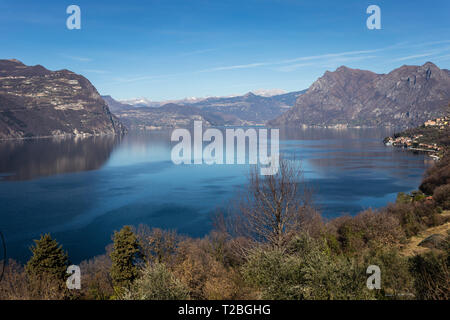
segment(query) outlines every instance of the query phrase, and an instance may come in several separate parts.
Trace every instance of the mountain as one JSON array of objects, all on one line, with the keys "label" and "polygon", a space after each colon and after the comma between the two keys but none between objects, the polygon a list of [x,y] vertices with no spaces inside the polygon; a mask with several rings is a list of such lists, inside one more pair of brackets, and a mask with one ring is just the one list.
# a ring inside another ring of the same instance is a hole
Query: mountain
[{"label": "mountain", "polygon": [[158,108],[146,107],[123,106],[115,111],[115,114],[128,128],[133,129],[145,130],[169,128],[184,127],[192,127],[194,121],[198,120],[203,122],[204,126],[240,125],[246,124],[234,116],[213,112],[205,111],[192,106],[185,106],[169,103]]},{"label": "mountain", "polygon": [[164,102],[152,101],[146,98],[136,98],[127,100],[122,100],[119,102],[128,105],[130,105],[136,107],[159,107],[165,104],[172,102],[173,101]]},{"label": "mountain", "polygon": [[134,106],[132,105],[117,101],[109,95],[105,95],[107,96],[101,96],[108,106],[110,111],[113,113],[114,113],[121,110],[129,108],[133,108]]},{"label": "mountain", "polygon": [[[251,92],[243,96],[221,97],[197,98],[189,98],[168,103],[151,101],[144,98],[134,99],[123,101],[116,101],[110,96],[103,96],[113,113],[119,117],[124,123],[133,127],[151,124],[150,126],[162,127],[171,126],[169,119],[177,118],[177,123],[182,123],[182,116],[201,115],[205,120],[216,125],[248,125],[261,124],[280,115],[294,105],[298,96],[306,91],[300,91],[281,94],[277,94],[280,90],[272,91],[264,91],[265,96],[257,95]],[[157,114],[162,117],[165,111],[171,112],[160,123],[153,117]],[[157,111],[158,107],[161,108],[158,104],[162,106],[173,105],[178,106],[175,113],[172,107]],[[178,108],[182,106],[186,107],[184,109]],[[190,122],[186,119],[186,123]]]},{"label": "mountain", "polygon": [[127,130],[110,111],[107,105],[98,93],[94,86],[84,77],[67,70],[51,71],[39,65],[35,66],[27,66],[17,60],[0,60],[0,139],[22,138],[52,136],[77,135],[90,135],[121,134]]},{"label": "mountain", "polygon": [[443,115],[450,100],[450,71],[439,68],[430,61],[421,66],[403,66],[387,74],[378,74],[368,71],[348,68],[343,66],[332,72],[327,71],[323,76],[313,83],[306,93],[298,97],[294,107],[274,120],[267,122],[272,126],[348,126],[352,127],[361,126],[387,126],[410,127],[418,126],[427,120]]},{"label": "mountain", "polygon": [[285,90],[281,89],[257,89],[250,92],[256,95],[267,97],[275,96],[284,94],[289,93]]},{"label": "mountain", "polygon": [[120,100],[119,103],[124,103],[122,104],[130,105],[136,107],[151,107],[156,108],[171,103],[181,105],[194,103],[206,99],[204,98],[191,97],[182,99],[175,100],[155,101],[145,98],[136,98],[124,100]]},{"label": "mountain", "polygon": [[254,124],[261,124],[277,117],[294,105],[297,97],[301,95],[304,91],[298,91],[279,95],[269,96],[261,96],[250,92],[242,96],[226,97],[215,97],[207,98],[199,102],[189,103],[185,103],[185,105],[193,106],[209,112],[217,112],[234,116],[244,121]]}]

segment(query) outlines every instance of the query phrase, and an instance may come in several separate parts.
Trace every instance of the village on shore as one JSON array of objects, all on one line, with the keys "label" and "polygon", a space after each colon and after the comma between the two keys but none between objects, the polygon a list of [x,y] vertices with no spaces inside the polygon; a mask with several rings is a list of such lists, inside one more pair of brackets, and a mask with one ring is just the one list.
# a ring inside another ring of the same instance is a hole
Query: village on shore
[{"label": "village on shore", "polygon": [[394,135],[394,136],[385,138],[384,142],[386,146],[390,146],[403,148],[419,152],[424,152],[437,161],[442,157],[445,147],[435,138],[446,131],[450,131],[450,116],[446,116],[426,121],[421,127],[405,131]]}]

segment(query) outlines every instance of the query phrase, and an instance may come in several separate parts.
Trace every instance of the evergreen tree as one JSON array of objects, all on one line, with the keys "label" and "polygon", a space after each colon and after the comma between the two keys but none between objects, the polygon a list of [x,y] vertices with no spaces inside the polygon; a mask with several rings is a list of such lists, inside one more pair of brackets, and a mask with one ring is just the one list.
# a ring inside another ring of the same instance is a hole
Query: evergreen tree
[{"label": "evergreen tree", "polygon": [[68,257],[67,253],[63,251],[62,246],[55,240],[51,238],[50,234],[45,234],[38,240],[34,240],[35,244],[34,246],[30,248],[32,255],[26,266],[26,272],[32,278],[48,276],[56,280],[65,280],[68,263]]},{"label": "evergreen tree", "polygon": [[128,287],[138,275],[137,263],[142,257],[138,240],[136,236],[133,232],[130,226],[124,226],[119,232],[115,232],[113,238],[114,243],[113,246],[113,250],[111,253],[111,258],[112,264],[110,273],[114,284],[117,287]]}]

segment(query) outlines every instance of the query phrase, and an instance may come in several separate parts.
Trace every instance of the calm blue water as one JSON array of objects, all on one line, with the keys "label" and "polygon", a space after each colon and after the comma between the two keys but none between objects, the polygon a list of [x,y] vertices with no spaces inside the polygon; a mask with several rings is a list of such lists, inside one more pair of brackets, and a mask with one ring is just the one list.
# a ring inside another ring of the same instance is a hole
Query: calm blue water
[{"label": "calm blue water", "polygon": [[[145,133],[131,133],[121,139],[111,137],[62,140],[36,140],[13,142],[0,142],[0,229],[5,235],[9,256],[25,262],[29,256],[29,246],[41,233],[50,232],[68,251],[72,262],[77,263],[81,260],[103,253],[106,245],[111,242],[111,234],[125,225],[137,225],[143,223],[153,227],[176,229],[181,233],[193,236],[202,236],[211,230],[211,216],[218,208],[225,207],[245,185],[249,167],[245,165],[174,165],[170,158],[170,132],[149,132]],[[397,193],[401,191],[408,192],[417,189],[425,169],[433,163],[427,157],[383,146],[382,139],[391,132],[383,129],[353,129],[345,130],[322,129],[293,130],[280,131],[281,152],[287,157],[301,160],[307,182],[314,188],[316,204],[326,218],[332,218],[346,213],[353,214],[370,207],[380,207],[395,199]]]}]

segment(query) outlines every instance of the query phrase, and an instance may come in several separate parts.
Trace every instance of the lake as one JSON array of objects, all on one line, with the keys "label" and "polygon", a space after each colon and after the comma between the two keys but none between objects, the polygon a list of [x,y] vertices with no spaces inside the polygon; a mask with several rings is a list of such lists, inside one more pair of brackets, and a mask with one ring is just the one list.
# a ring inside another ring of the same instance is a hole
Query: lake
[{"label": "lake", "polygon": [[[99,137],[64,139],[47,139],[0,142],[0,229],[5,236],[9,257],[25,262],[30,256],[29,247],[40,234],[50,232],[68,252],[73,263],[104,253],[105,246],[110,243],[112,233],[125,225],[147,224],[151,227],[174,229],[183,234],[198,237],[205,235],[212,229],[211,216],[219,208],[225,207],[245,186],[249,165],[175,165],[170,159],[172,145],[169,131],[148,131],[144,132],[132,132],[122,138],[112,137]],[[325,218],[333,218],[347,213],[353,215],[364,209],[381,207],[394,201],[398,192],[409,192],[418,188],[424,172],[434,162],[426,156],[384,146],[382,139],[393,132],[387,129],[312,129],[280,130],[280,150],[286,159],[294,158],[301,161],[306,181],[314,190],[315,203]]]}]

